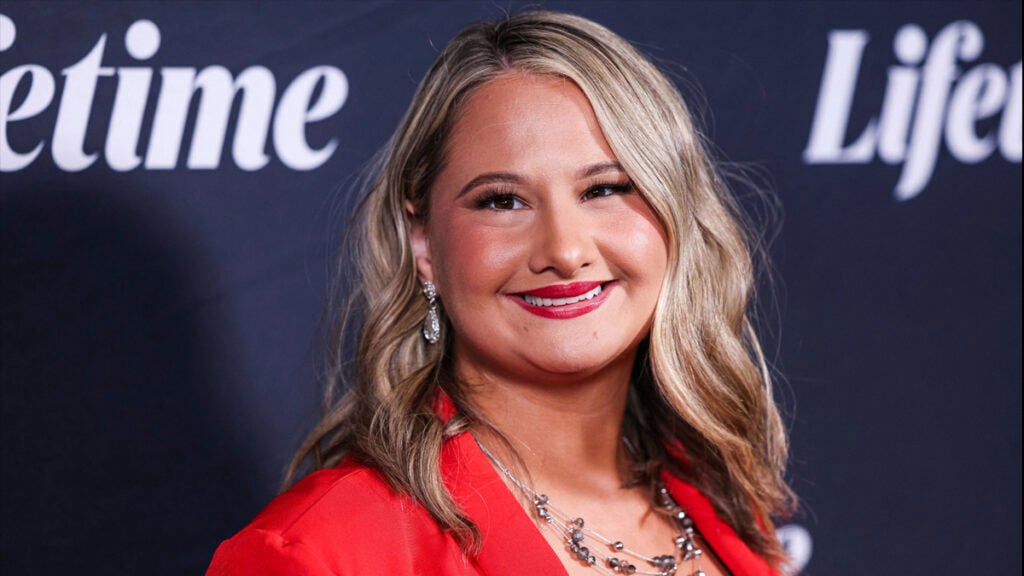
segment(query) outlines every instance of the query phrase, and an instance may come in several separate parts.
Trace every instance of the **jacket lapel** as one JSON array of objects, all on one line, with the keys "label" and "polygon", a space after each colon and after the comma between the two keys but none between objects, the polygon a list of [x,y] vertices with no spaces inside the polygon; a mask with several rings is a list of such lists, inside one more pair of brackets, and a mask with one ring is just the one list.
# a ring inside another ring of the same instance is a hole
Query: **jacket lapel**
[{"label": "jacket lapel", "polygon": [[448,440],[443,446],[441,457],[442,475],[452,496],[480,532],[482,547],[474,560],[486,576],[519,576],[527,574],[566,574],[564,568],[534,523],[488,461],[471,435],[467,432]]},{"label": "jacket lapel", "polygon": [[696,488],[663,470],[662,481],[678,504],[690,515],[697,527],[716,555],[732,574],[739,576],[777,576],[777,574],[765,560],[753,552],[727,523],[720,519],[709,500]]}]

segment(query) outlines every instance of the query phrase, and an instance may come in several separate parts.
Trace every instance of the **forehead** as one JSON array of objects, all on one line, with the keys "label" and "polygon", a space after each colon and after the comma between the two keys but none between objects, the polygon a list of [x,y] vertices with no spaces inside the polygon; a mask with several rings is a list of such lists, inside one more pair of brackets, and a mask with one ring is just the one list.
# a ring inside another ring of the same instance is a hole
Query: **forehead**
[{"label": "forehead", "polygon": [[[555,161],[560,158],[568,162],[590,162],[615,160],[594,114],[591,104],[577,85],[565,77],[517,72],[509,72],[477,88],[466,101],[454,126],[449,143],[449,164],[480,164],[479,169],[509,169],[537,167],[541,160]],[[556,150],[561,153],[543,159]]]}]

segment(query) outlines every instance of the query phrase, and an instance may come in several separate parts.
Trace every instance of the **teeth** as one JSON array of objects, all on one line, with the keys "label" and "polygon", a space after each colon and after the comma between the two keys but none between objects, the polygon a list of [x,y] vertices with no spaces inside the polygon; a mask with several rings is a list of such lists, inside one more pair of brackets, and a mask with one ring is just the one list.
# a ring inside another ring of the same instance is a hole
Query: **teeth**
[{"label": "teeth", "polygon": [[594,298],[602,292],[602,286],[599,285],[592,290],[579,296],[566,298],[542,298],[524,294],[523,296],[526,302],[533,306],[547,307],[558,306],[563,306]]}]

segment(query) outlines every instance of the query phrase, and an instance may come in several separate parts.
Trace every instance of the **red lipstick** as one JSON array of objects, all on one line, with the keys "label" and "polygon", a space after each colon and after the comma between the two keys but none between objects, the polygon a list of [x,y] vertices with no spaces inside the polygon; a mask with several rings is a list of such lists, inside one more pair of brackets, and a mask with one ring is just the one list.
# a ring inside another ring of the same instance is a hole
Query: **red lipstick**
[{"label": "red lipstick", "polygon": [[[567,284],[552,285],[508,296],[524,309],[534,315],[550,319],[570,319],[584,315],[597,309],[606,301],[615,281],[603,282],[579,282]],[[536,299],[573,299],[587,294],[597,289],[601,289],[597,295],[585,300],[557,305],[545,305],[536,303]],[[528,302],[526,296],[530,297]]]},{"label": "red lipstick", "polygon": [[596,280],[592,282],[579,282],[564,284],[552,285],[524,292],[520,293],[540,298],[567,298],[576,297],[587,293],[604,283]]}]

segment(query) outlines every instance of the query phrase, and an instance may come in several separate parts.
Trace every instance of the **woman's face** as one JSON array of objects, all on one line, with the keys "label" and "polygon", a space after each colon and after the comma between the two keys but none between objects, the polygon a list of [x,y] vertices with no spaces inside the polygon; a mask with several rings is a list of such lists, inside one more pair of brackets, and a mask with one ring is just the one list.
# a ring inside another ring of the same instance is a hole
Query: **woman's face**
[{"label": "woman's face", "polygon": [[414,251],[420,276],[435,283],[452,325],[456,368],[465,377],[540,382],[576,379],[631,366],[637,346],[647,334],[667,265],[667,239],[654,213],[617,163],[600,129],[588,100],[573,82],[555,77],[510,72],[478,88],[467,101],[448,142],[448,161],[431,190],[429,221],[413,226]]}]

